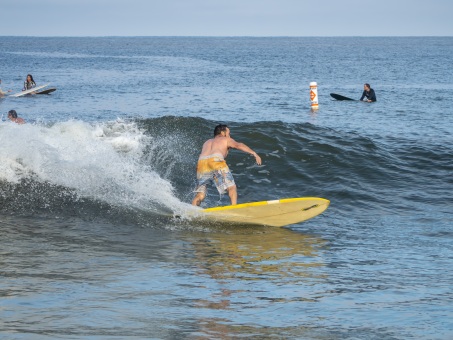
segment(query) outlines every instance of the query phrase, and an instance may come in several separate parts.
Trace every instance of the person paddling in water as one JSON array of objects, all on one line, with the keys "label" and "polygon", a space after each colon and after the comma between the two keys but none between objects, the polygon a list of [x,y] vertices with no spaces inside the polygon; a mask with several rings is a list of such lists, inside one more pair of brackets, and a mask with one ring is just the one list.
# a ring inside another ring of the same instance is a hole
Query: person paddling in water
[{"label": "person paddling in water", "polygon": [[366,101],[369,102],[376,102],[376,96],[375,91],[371,88],[370,84],[366,83],[365,85],[364,83],[364,90],[360,99],[361,102],[365,97],[367,98]]},{"label": "person paddling in water", "polygon": [[17,112],[14,110],[10,110],[8,113],[8,118],[12,121],[18,124],[25,124],[25,120],[22,118],[18,117]]},{"label": "person paddling in water", "polygon": [[262,162],[260,156],[249,147],[243,143],[237,142],[230,137],[230,130],[227,125],[219,124],[214,128],[214,138],[207,140],[203,145],[201,153],[198,160],[197,169],[197,186],[194,191],[196,194],[191,205],[199,206],[206,196],[207,192],[207,184],[212,181],[221,195],[227,191],[231,201],[231,205],[237,205],[237,189],[231,172],[225,160],[228,154],[229,148],[237,149],[246,153],[253,155],[257,164],[261,165]]}]

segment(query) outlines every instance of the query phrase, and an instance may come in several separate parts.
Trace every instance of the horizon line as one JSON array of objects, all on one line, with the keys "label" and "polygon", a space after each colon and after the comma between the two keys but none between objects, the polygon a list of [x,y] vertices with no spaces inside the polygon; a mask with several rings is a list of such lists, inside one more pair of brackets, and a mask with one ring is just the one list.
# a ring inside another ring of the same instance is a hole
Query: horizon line
[{"label": "horizon line", "polygon": [[442,37],[446,38],[453,37],[453,35],[305,35],[307,36],[299,35],[0,35],[0,37],[7,38],[27,37],[28,38],[115,38],[143,38],[147,37],[160,38],[413,38],[417,38]]}]

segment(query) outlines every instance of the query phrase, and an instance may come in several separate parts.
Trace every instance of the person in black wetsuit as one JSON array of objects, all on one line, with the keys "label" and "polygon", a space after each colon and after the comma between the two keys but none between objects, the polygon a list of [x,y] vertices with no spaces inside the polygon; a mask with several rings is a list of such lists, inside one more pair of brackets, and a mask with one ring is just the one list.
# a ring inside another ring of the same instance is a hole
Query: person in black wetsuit
[{"label": "person in black wetsuit", "polygon": [[376,102],[376,96],[375,91],[369,86],[371,85],[367,83],[365,84],[364,85],[364,90],[360,99],[361,102],[366,96],[367,100],[365,101],[370,102]]}]

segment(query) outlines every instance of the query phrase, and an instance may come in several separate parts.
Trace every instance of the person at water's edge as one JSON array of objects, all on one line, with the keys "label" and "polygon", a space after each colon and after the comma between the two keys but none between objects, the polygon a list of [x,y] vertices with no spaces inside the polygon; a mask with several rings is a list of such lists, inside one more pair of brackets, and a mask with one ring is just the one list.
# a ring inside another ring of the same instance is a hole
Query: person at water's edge
[{"label": "person at water's edge", "polygon": [[232,174],[227,165],[225,159],[230,148],[237,149],[254,156],[257,164],[261,165],[262,162],[260,156],[249,147],[243,143],[237,142],[230,137],[230,130],[227,125],[219,124],[214,128],[214,138],[207,140],[203,145],[202,150],[197,163],[197,186],[194,191],[196,194],[192,202],[193,205],[199,206],[206,196],[207,192],[207,184],[212,181],[221,195],[227,191],[231,201],[231,205],[237,205],[237,189]]},{"label": "person at water's edge", "polygon": [[366,83],[365,85],[364,83],[364,90],[360,99],[361,102],[365,97],[367,98],[366,101],[369,102],[376,102],[376,96],[375,91],[371,88],[370,84]]}]

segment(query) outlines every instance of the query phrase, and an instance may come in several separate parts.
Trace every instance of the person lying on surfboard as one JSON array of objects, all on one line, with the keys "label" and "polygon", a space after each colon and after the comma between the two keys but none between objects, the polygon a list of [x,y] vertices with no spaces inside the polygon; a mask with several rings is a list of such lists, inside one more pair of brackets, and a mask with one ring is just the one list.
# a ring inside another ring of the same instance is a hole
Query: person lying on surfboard
[{"label": "person lying on surfboard", "polygon": [[366,96],[367,100],[365,101],[370,102],[376,102],[376,96],[375,91],[369,86],[371,85],[367,83],[365,84],[364,85],[364,90],[360,99],[361,102]]},{"label": "person lying on surfboard", "polygon": [[227,165],[225,159],[230,148],[234,148],[254,156],[257,164],[261,165],[262,162],[260,156],[249,147],[243,143],[237,142],[230,137],[230,130],[227,125],[219,124],[214,128],[214,138],[207,140],[203,145],[202,150],[197,163],[197,186],[194,191],[196,194],[191,205],[199,206],[206,196],[207,192],[207,184],[212,181],[221,195],[227,191],[231,201],[231,205],[237,205],[237,189],[232,174]]}]

